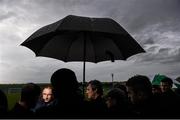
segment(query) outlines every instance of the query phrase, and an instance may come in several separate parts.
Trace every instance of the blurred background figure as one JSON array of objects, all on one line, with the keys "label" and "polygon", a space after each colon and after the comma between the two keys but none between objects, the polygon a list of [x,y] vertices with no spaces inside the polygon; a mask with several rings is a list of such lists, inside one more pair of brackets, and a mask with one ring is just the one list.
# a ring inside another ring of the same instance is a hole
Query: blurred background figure
[{"label": "blurred background figure", "polygon": [[41,91],[39,86],[33,83],[26,83],[28,84],[24,85],[21,91],[21,97],[19,101],[18,101],[10,112],[9,115],[10,118],[34,118],[35,116],[34,112],[32,110],[35,106],[38,100],[40,94],[40,90]]},{"label": "blurred background figure", "polygon": [[179,118],[180,116],[179,112],[173,107],[175,107],[179,108],[180,106],[180,100],[179,95],[178,95],[174,92],[172,88],[173,84],[173,80],[171,79],[172,78],[166,77],[165,78],[161,80],[160,84],[161,92],[162,92],[161,97],[161,108],[163,112],[165,117],[168,118]]},{"label": "blurred background figure", "polygon": [[109,90],[106,96],[105,95],[106,99],[106,103],[108,108],[108,118],[128,118],[128,117],[130,118],[131,116],[130,111],[127,109],[129,108],[128,103],[127,94],[122,90],[118,88],[114,88],[110,90]]},{"label": "blurred background figure", "polygon": [[126,84],[128,93],[128,96],[131,102],[132,106],[132,111],[135,116],[133,117],[138,118],[156,118],[157,110],[159,113],[158,108],[158,103],[156,103],[156,99],[155,101],[152,92],[152,86],[150,81],[148,77],[146,76],[140,75],[136,75],[136,76],[129,78]]},{"label": "blurred background figure", "polygon": [[167,77],[165,77],[165,78],[161,80],[160,85],[160,86],[162,93],[169,92],[171,91],[172,93],[172,89],[173,83],[172,79],[171,79]]}]

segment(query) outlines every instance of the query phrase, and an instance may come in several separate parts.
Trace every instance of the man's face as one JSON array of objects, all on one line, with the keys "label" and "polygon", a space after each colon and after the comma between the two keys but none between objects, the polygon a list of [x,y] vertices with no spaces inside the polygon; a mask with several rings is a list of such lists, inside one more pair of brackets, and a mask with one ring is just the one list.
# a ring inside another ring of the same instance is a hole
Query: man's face
[{"label": "man's face", "polygon": [[93,90],[91,85],[90,83],[87,87],[86,92],[88,99],[95,99],[95,97],[96,91]]},{"label": "man's face", "polygon": [[165,92],[171,89],[171,85],[170,85],[166,82],[161,82],[160,85],[161,91],[164,92]]},{"label": "man's face", "polygon": [[152,92],[153,94],[157,94],[161,93],[161,90],[158,88],[152,87]]},{"label": "man's face", "polygon": [[43,98],[44,102],[50,102],[53,98],[53,96],[52,89],[48,88],[45,88],[42,93]]},{"label": "man's face", "polygon": [[127,87],[128,96],[131,102],[134,104],[140,101],[138,100],[140,99],[138,94],[136,94],[132,88],[133,87]]}]

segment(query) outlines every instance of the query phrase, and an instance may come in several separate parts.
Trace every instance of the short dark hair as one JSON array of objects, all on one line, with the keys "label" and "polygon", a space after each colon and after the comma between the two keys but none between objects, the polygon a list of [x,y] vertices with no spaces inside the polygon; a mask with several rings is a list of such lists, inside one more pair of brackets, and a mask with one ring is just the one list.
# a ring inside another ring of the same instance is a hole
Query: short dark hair
[{"label": "short dark hair", "polygon": [[47,89],[51,89],[53,97],[55,93],[54,91],[54,87],[53,89],[52,85],[47,85],[42,88],[40,98],[43,98],[43,94],[42,96],[44,90]]},{"label": "short dark hair", "polygon": [[107,98],[110,97],[110,98],[118,100],[118,102],[123,102],[123,103],[127,101],[127,99],[126,101],[127,97],[126,93],[122,90],[118,88],[112,88],[114,89],[110,89],[107,93],[105,97]]},{"label": "short dark hair", "polygon": [[168,77],[165,77],[165,78],[161,80],[161,82],[168,83],[170,85],[174,84],[173,83],[172,79]]},{"label": "short dark hair", "polygon": [[98,80],[92,80],[88,82],[88,86],[90,84],[92,88],[92,90],[97,90],[97,92],[99,95],[103,95],[103,90],[102,83]]},{"label": "short dark hair", "polygon": [[132,88],[135,92],[139,92],[140,91],[145,92],[149,94],[153,93],[152,92],[152,86],[150,81],[148,77],[146,76],[141,75],[137,75],[132,77],[126,82],[126,86],[132,87]]},{"label": "short dark hair", "polygon": [[54,89],[52,85],[47,85],[43,87],[41,92],[43,92],[44,89],[51,89],[53,94],[54,94]]},{"label": "short dark hair", "polygon": [[24,85],[21,91],[21,101],[29,101],[40,95],[41,90],[40,86],[37,85],[33,83],[28,83]]},{"label": "short dark hair", "polygon": [[76,77],[75,73],[71,70],[66,68],[62,68],[54,72],[52,76],[51,77],[51,84],[53,87],[55,92],[59,94],[60,93],[69,93],[73,92],[73,93],[79,89],[79,84]]},{"label": "short dark hair", "polygon": [[119,83],[117,83],[112,87],[117,88],[118,88],[122,90],[126,93],[127,93],[127,91],[126,86]]}]

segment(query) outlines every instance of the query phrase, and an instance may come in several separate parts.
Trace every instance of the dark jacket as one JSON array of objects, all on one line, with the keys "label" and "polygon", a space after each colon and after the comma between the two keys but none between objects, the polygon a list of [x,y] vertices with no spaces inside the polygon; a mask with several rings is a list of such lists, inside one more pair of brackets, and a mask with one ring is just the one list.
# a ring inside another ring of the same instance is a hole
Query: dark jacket
[{"label": "dark jacket", "polygon": [[107,116],[106,117],[107,113],[106,115],[107,111],[107,107],[105,101],[102,97],[97,97],[96,99],[92,100],[86,102],[86,109],[87,115],[86,113],[88,119],[89,118],[106,118]]},{"label": "dark jacket", "polygon": [[142,100],[139,104],[135,104],[131,106],[133,107],[131,108],[134,118],[141,118],[150,119],[159,118],[161,117],[160,113],[161,113],[159,104],[159,100],[157,100],[154,96],[150,96],[150,97],[143,101]]},{"label": "dark jacket", "polygon": [[107,114],[108,118],[113,119],[122,119],[123,118],[124,119],[129,118],[133,118],[133,114],[130,109],[128,104],[123,103],[125,104],[121,105],[123,104],[119,105],[118,105],[108,108],[108,113]]},{"label": "dark jacket", "polygon": [[30,118],[34,118],[35,116],[33,115],[35,115],[33,111],[30,110],[25,108],[18,103],[17,102],[11,111],[10,109],[9,116],[7,117],[12,118],[27,118],[25,119]]},{"label": "dark jacket", "polygon": [[180,99],[179,97],[174,91],[170,90],[161,94],[161,99],[160,99],[161,101],[159,106],[160,106],[162,113],[161,113],[164,117],[165,118],[180,118],[179,110],[178,112],[177,110],[175,109],[180,107]]},{"label": "dark jacket", "polygon": [[50,102],[44,102],[43,100],[39,100],[36,105],[35,108],[33,108],[34,113],[35,111],[44,107],[53,106],[55,104],[56,100],[54,100]]},{"label": "dark jacket", "polygon": [[56,100],[55,104],[45,107],[43,107],[37,110],[36,112],[36,116],[39,118],[59,118],[64,119],[85,118],[83,117],[84,115],[84,103],[82,99],[78,97],[72,97],[67,99],[61,98],[56,99]]}]

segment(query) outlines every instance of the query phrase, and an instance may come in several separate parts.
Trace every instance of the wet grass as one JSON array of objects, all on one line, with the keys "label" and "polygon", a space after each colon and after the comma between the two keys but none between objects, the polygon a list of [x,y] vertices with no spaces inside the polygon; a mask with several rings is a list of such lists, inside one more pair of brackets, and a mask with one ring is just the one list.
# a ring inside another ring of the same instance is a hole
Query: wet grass
[{"label": "wet grass", "polygon": [[20,93],[9,93],[8,95],[7,93],[8,105],[8,109],[11,110],[15,104],[20,98]]}]

